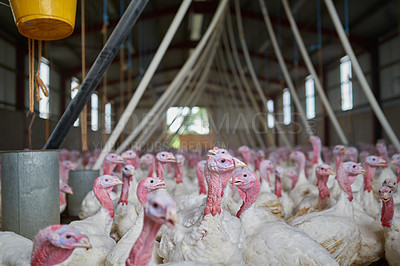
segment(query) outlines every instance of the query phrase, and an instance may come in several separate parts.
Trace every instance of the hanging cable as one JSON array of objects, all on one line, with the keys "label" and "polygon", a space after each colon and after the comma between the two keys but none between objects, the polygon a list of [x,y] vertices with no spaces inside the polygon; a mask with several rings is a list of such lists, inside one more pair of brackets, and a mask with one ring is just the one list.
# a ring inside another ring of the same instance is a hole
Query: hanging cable
[{"label": "hanging cable", "polygon": [[[82,59],[81,57],[82,63],[82,83],[85,78],[86,71],[85,56],[85,0],[81,0],[81,39]],[[81,114],[81,133],[82,147],[82,151],[86,151],[88,150],[87,141],[87,106],[86,104]]]},{"label": "hanging cable", "polygon": [[[109,0],[103,0],[103,26],[101,31],[103,36],[103,46],[104,46],[107,40],[107,27],[109,24],[109,19],[107,11],[107,1]],[[107,72],[106,70],[103,76],[103,93],[102,102],[103,110],[105,109],[105,105],[108,103],[107,94]],[[105,128],[105,126],[103,126],[103,131],[102,129],[103,137],[103,146],[106,142],[107,140],[107,134]],[[102,120],[104,124],[105,122],[105,112],[102,112]]]},{"label": "hanging cable", "polygon": [[349,6],[348,0],[344,0],[344,8],[345,24],[345,32],[348,37],[349,35],[349,8],[348,4]]}]

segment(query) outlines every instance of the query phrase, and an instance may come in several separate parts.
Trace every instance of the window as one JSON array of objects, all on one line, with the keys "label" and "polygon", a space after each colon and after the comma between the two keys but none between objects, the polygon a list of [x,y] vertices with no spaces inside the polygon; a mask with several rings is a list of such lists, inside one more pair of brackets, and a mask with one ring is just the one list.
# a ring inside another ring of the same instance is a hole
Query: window
[{"label": "window", "polygon": [[291,122],[291,111],[290,98],[290,94],[287,88],[286,88],[283,93],[283,121],[285,125],[289,125]]},{"label": "window", "polygon": [[[71,83],[70,90],[71,95],[71,99],[73,99],[78,92],[78,88],[77,87],[79,86],[78,79],[74,78],[72,78]],[[79,125],[79,117],[74,123],[73,125],[74,127],[78,127]]]},{"label": "window", "polygon": [[315,98],[314,81],[311,75],[307,77],[306,78],[305,86],[306,102],[306,115],[308,119],[311,119],[315,117]]},{"label": "window", "polygon": [[111,132],[111,103],[107,103],[106,105],[105,103],[105,132],[106,134],[110,134]]},{"label": "window", "polygon": [[[166,121],[167,125],[171,125],[168,131],[171,135],[172,134],[179,130],[178,134],[198,134],[205,135],[209,133],[209,125],[208,116],[206,108],[203,108],[195,106],[190,109],[189,107],[170,107],[167,111],[166,117]],[[181,126],[185,119],[187,121],[185,126]],[[188,119],[186,117],[189,115]]]},{"label": "window", "polygon": [[267,101],[268,115],[268,128],[273,128],[274,126],[274,118],[273,114],[274,110],[274,101],[270,99],[270,100]]},{"label": "window", "polygon": [[[43,93],[41,89],[39,89],[39,95],[41,99],[39,102],[39,117],[41,118],[48,119],[49,117],[49,97],[46,97]],[[41,58],[40,73],[40,77],[46,86],[47,87],[49,87],[49,83],[50,71],[49,62],[43,57]]]},{"label": "window", "polygon": [[340,59],[340,70],[341,92],[341,107],[343,111],[350,110],[353,108],[353,101],[352,84],[351,80],[352,76],[351,62],[348,56],[346,56]]},{"label": "window", "polygon": [[91,96],[91,127],[92,131],[97,131],[98,129],[98,98],[97,94],[93,93]]}]

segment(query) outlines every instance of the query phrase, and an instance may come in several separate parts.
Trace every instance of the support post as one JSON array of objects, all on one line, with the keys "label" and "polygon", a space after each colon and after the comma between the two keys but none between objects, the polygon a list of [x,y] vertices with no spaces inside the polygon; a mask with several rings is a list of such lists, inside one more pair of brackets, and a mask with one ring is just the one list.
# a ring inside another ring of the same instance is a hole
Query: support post
[{"label": "support post", "polygon": [[[94,166],[94,169],[99,169],[104,159],[114,146],[118,138],[128,122],[130,117],[135,109],[139,101],[147,87],[157,68],[167,49],[179,26],[189,6],[190,6],[191,0],[185,0],[181,5],[161,43],[148,68],[139,85],[122,115],[113,131],[109,137],[101,153]],[[123,16],[128,12],[127,10]]]},{"label": "support post", "polygon": [[[221,0],[214,16],[206,32],[188,60],[186,62],[178,74],[158,101],[144,118],[139,125],[127,138],[122,144],[118,147],[117,152],[123,151],[136,137],[138,133],[142,130],[144,126],[154,114],[168,95],[175,90],[185,77],[187,73],[192,67],[209,39],[211,34],[214,30],[217,24],[220,20],[222,16],[227,4],[227,0]],[[103,159],[104,161],[105,153],[103,158],[99,157],[95,164],[94,169],[99,169]]]},{"label": "support post", "polygon": [[127,36],[143,10],[148,1],[149,0],[137,0],[131,2],[121,19],[118,23],[110,37],[95,61],[81,85],[80,90],[68,106],[44,147],[44,149],[58,149],[62,144],[73,125],[99,83],[104,73],[113,60],[120,46]]},{"label": "support post", "polygon": [[314,80],[314,83],[320,97],[322,103],[341,141],[344,145],[348,145],[348,141],[334,113],[327,97],[323,89],[322,85],[306,49],[304,43],[300,34],[289,7],[287,0],[282,0],[283,5],[291,27],[293,33],[295,37],[300,51],[302,55],[304,61],[309,72],[312,76]]},{"label": "support post", "polygon": [[371,89],[364,75],[357,59],[352,48],[348,39],[347,38],[332,0],[324,0],[335,27],[336,30],[344,48],[352,63],[353,69],[368,100],[383,129],[384,129],[389,138],[392,142],[396,149],[400,151],[400,143],[393,130],[386,118],[376,99],[373,94]]},{"label": "support post", "polygon": [[259,0],[259,2],[265,22],[272,44],[278,61],[291,95],[293,99],[302,121],[306,129],[306,133],[311,136],[315,134],[314,133],[310,126],[308,122],[303,108],[299,99],[295,88],[285,63],[276,38],[268,13],[267,8],[263,0]]}]

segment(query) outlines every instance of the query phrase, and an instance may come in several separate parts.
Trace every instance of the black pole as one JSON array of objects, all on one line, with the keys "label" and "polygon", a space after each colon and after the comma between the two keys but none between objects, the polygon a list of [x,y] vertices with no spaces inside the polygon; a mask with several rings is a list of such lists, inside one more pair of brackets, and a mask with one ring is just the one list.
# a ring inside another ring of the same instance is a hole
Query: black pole
[{"label": "black pole", "polygon": [[58,149],[64,141],[73,124],[89,100],[92,94],[100,82],[105,72],[113,60],[122,43],[127,37],[142,12],[148,1],[149,0],[137,0],[131,2],[113,31],[88,73],[81,86],[79,91],[68,106],[44,147],[42,149]]}]

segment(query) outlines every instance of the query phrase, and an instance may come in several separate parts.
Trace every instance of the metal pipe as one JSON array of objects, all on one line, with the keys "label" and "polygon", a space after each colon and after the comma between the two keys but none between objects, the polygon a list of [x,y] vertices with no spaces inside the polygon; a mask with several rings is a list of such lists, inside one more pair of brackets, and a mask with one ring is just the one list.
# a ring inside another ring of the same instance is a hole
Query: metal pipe
[{"label": "metal pipe", "polygon": [[[175,103],[180,97],[185,90],[192,78],[195,73],[197,74],[204,63],[204,61],[209,54],[210,49],[215,41],[216,31],[215,31],[209,42],[205,48],[197,63],[186,79],[184,83],[180,88],[178,94],[171,94],[170,98],[174,98],[171,105],[174,105]],[[146,130],[143,131],[137,142],[140,145],[137,147],[141,147],[150,137],[156,129],[155,125],[156,125],[162,122],[164,117],[161,114],[166,111],[166,107],[170,106],[168,99],[165,102],[153,119],[151,123],[149,123],[148,128],[151,126],[150,133]],[[192,96],[194,97],[195,95],[192,90]],[[144,142],[143,139],[147,139]]]},{"label": "metal pipe", "polygon": [[[222,89],[225,95],[225,101],[228,102],[230,97],[232,105],[228,105],[228,110],[230,114],[235,114],[239,115],[240,106],[234,94],[233,90],[232,85],[226,74],[226,64],[224,69],[222,62],[222,58],[223,54],[222,51],[217,55],[219,55],[216,60],[216,64],[218,71],[221,87],[217,89]],[[256,147],[255,142],[249,135],[250,134],[245,134],[245,136],[243,136],[242,131],[238,131],[236,135],[239,141],[238,142],[242,144],[246,143],[247,145],[249,142],[252,147]],[[262,146],[262,139],[259,143],[260,147]],[[244,122],[247,123],[247,120]]]},{"label": "metal pipe", "polygon": [[113,60],[121,45],[126,38],[142,12],[148,1],[149,0],[137,0],[131,2],[112,33],[83,81],[77,94],[68,106],[44,147],[44,149],[57,149],[61,146],[74,123],[95,90],[105,72]]},{"label": "metal pipe", "polygon": [[82,201],[86,197],[87,193],[93,189],[93,185],[96,178],[100,176],[99,170],[75,170],[69,172],[69,176],[68,183],[72,187],[73,193],[72,195],[67,195],[67,202],[68,214],[72,216],[78,216],[81,209]]},{"label": "metal pipe", "polygon": [[2,230],[7,231],[12,231],[30,239],[34,238],[38,231],[52,224],[60,224],[59,189],[59,152],[55,150],[47,150],[45,151],[19,151],[2,153],[2,168],[1,179],[2,195]]},{"label": "metal pipe", "polygon": [[315,85],[320,96],[321,100],[336,131],[341,141],[344,145],[348,145],[348,141],[335,115],[327,97],[323,89],[319,78],[314,67],[306,49],[304,43],[300,34],[289,7],[287,0],[282,0],[283,5],[289,21],[292,30],[295,37],[301,53],[303,57],[305,63],[309,72],[313,77]]},{"label": "metal pipe", "polygon": [[[267,113],[269,113],[269,111],[267,105],[267,100],[262,89],[259,81],[254,69],[249,53],[245,39],[242,20],[240,10],[240,5],[238,1],[235,1],[235,8],[237,25],[239,38],[242,48],[244,57],[253,82],[264,107]],[[276,146],[272,134],[270,133],[267,133],[268,138],[270,143],[274,143],[274,147]],[[268,126],[264,127],[267,128],[269,132]],[[268,121],[264,121],[265,124]]]},{"label": "metal pipe", "polygon": [[[186,0],[182,2],[182,3],[169,28],[155,54],[147,70],[130,101],[109,138],[94,166],[94,169],[99,169],[101,166],[103,161],[106,156],[114,146],[118,138],[125,127],[129,119],[136,107],[139,101],[147,87],[167,49],[179,26],[184,17],[189,6],[190,6],[191,0]],[[129,14],[129,7],[122,17],[123,19],[128,12]],[[128,34],[129,30],[125,33]]]},{"label": "metal pipe", "polygon": [[[192,70],[182,86],[181,85],[181,90],[187,87],[189,83],[192,79],[196,81],[202,73],[201,69],[204,65],[205,60],[209,54],[210,50],[212,46],[212,43],[214,43],[216,36],[215,32],[210,39],[209,43],[208,43],[200,57],[198,61],[194,66],[193,70]],[[196,83],[192,82],[189,89],[193,92],[192,93],[183,99],[183,103],[192,102],[192,101],[196,95],[196,90],[198,86],[194,89],[192,88],[194,87]],[[168,127],[169,128],[180,114],[177,114],[176,116]],[[162,138],[164,135],[162,132],[157,140]],[[160,122],[164,119],[160,118],[159,121]],[[183,107],[181,111],[180,113],[182,113],[183,109]],[[152,132],[155,132],[155,127],[154,129]],[[159,114],[161,114],[160,111]]]},{"label": "metal pipe", "polygon": [[267,8],[263,0],[259,0],[259,2],[262,12],[267,29],[279,64],[284,76],[285,80],[295,104],[298,112],[303,123],[306,129],[306,133],[311,136],[315,134],[314,133],[310,126],[308,122],[303,108],[301,104],[294,86],[287,68],[283,59],[283,57],[277,42],[275,34],[268,13]]},{"label": "metal pipe", "polygon": [[[195,91],[198,93],[193,95],[193,99],[196,95],[196,100],[197,102],[198,96],[200,96],[205,88],[204,84],[208,78],[211,65],[215,57],[215,54],[220,42],[220,38],[222,27],[221,25],[220,27],[218,35],[218,36],[215,41],[211,42],[210,46],[214,46],[208,56],[208,59],[202,73],[196,86]],[[191,113],[191,111],[190,110],[186,120],[186,121],[183,122],[180,127],[188,122],[188,119]],[[179,133],[180,128],[173,134],[175,135]],[[172,137],[168,138],[171,139],[174,137],[170,138]]]},{"label": "metal pipe", "polygon": [[[232,100],[234,105],[236,103],[238,118],[240,114],[239,110],[239,105],[234,96],[232,96],[233,92],[233,89],[229,79],[227,76],[227,68],[226,63],[223,57],[223,52],[222,50],[219,54],[219,60],[217,60],[221,63],[221,67],[223,72],[223,81],[225,80],[226,86],[227,84],[228,91],[231,95]],[[235,80],[238,84],[238,90],[243,102],[245,110],[245,112],[249,114],[252,113],[249,106],[247,102],[247,100],[242,87],[239,80],[235,74]],[[255,143],[254,141],[249,134],[245,134],[245,138],[247,141],[247,144],[249,144],[254,147],[255,147]],[[259,134],[256,134],[256,138],[261,147],[265,147],[263,140]],[[231,58],[230,61],[233,74],[234,73],[236,73],[234,67],[232,60]],[[224,34],[224,43],[225,47],[228,43],[227,42],[226,34]],[[247,122],[247,121],[245,121],[245,125],[248,130],[249,126]],[[241,145],[246,144],[245,142],[240,143],[243,144]],[[229,48],[226,48],[227,51],[228,52]],[[241,130],[237,132],[240,134]],[[228,56],[230,55],[227,53],[227,57]]]},{"label": "metal pipe", "polygon": [[[158,101],[144,118],[138,126],[117,149],[117,152],[121,152],[134,140],[138,133],[142,130],[144,126],[154,114],[161,104],[165,99],[175,88],[181,81],[192,67],[201,52],[209,39],[211,34],[215,28],[220,19],[227,4],[227,0],[221,0],[218,7],[216,12],[207,30],[191,55],[167,89]],[[99,169],[101,165],[98,160],[93,168]]]},{"label": "metal pipe", "polygon": [[356,74],[362,88],[375,114],[389,138],[392,142],[396,148],[396,149],[400,151],[400,143],[394,132],[392,128],[388,122],[383,112],[374,96],[370,87],[364,75],[357,59],[352,48],[348,39],[347,38],[334,5],[331,0],[324,0],[337,32],[340,39],[344,48],[352,63],[352,66]]}]

